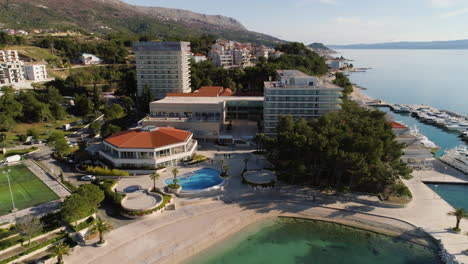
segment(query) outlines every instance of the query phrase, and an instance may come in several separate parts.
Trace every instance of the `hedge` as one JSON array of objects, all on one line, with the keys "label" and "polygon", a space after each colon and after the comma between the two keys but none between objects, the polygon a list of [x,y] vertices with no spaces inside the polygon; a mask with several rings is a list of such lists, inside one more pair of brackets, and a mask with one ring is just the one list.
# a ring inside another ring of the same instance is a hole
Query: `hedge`
[{"label": "hedge", "polygon": [[129,176],[129,173],[126,171],[121,170],[117,169],[111,169],[107,167],[92,166],[88,166],[86,169],[86,173],[97,176]]},{"label": "hedge", "polygon": [[17,233],[16,226],[14,225],[12,225],[8,228],[0,229],[0,239],[3,239]]},{"label": "hedge", "polygon": [[38,250],[49,245],[58,241],[68,236],[67,232],[52,239],[40,244],[38,244],[29,248],[26,250],[16,255],[10,257],[1,261],[0,260],[0,264],[5,264],[10,262],[21,257]]},{"label": "hedge", "polygon": [[100,180],[96,182],[92,182],[98,185],[104,192],[106,199],[110,200],[115,205],[120,206],[122,199],[126,196],[123,194],[117,193],[112,190],[113,188],[118,182],[117,180],[107,179],[103,180]]},{"label": "hedge", "polygon": [[7,151],[7,154],[6,152],[5,157],[7,157],[17,155],[21,155],[29,153],[38,149],[40,148],[34,146],[28,149],[23,149]]},{"label": "hedge", "polygon": [[157,207],[156,208],[144,211],[129,211],[122,209],[122,211],[121,212],[126,215],[133,216],[142,216],[147,215],[160,210],[165,207],[165,206],[172,198],[173,197],[169,195],[165,195],[161,194],[163,196],[163,200],[161,204]]},{"label": "hedge", "polygon": [[93,225],[96,221],[93,216],[90,217],[85,220],[87,221],[84,221],[79,224],[75,226],[71,225],[69,226],[76,232],[78,232]]}]

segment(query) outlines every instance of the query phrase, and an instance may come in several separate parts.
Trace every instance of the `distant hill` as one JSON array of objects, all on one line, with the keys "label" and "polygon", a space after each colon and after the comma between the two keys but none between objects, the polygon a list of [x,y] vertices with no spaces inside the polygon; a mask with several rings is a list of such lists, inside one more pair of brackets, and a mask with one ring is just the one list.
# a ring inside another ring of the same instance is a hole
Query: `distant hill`
[{"label": "distant hill", "polygon": [[464,40],[444,41],[418,42],[393,42],[387,43],[365,44],[341,45],[328,45],[328,47],[335,49],[468,49],[468,40]]},{"label": "distant hill", "polygon": [[179,9],[136,6],[127,4],[119,0],[0,0],[0,28],[26,29],[39,28],[43,29],[52,28],[63,30],[69,29],[80,30],[97,34],[116,33],[128,33],[154,35],[159,37],[176,36],[184,36],[205,33],[231,40],[246,41],[257,43],[274,44],[284,41],[268,35],[247,30],[241,23],[231,17],[207,15]]},{"label": "distant hill", "polygon": [[329,48],[322,43],[320,43],[314,42],[316,43],[312,43],[306,46],[313,49],[327,50],[331,50]]}]

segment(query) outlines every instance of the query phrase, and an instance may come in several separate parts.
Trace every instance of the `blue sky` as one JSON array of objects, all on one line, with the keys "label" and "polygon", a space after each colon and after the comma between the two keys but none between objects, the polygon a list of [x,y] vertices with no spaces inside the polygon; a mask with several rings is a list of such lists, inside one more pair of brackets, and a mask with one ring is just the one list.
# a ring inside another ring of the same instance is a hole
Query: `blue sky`
[{"label": "blue sky", "polygon": [[174,0],[123,0],[130,4],[187,9],[196,12],[214,15],[223,15],[232,17],[238,20],[251,30],[268,34],[290,41],[313,42],[322,42],[328,44],[344,44],[407,41],[420,41],[468,39],[468,0],[285,0]]}]

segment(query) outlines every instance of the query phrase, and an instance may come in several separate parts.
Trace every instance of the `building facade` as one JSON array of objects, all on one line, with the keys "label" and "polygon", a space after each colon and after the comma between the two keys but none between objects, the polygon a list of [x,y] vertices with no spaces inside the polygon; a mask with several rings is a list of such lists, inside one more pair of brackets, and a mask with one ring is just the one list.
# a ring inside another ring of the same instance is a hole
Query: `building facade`
[{"label": "building facade", "polygon": [[100,64],[104,61],[102,59],[92,54],[84,53],[82,53],[79,58],[80,62],[85,65],[95,65]]},{"label": "building facade", "polygon": [[4,62],[2,63],[9,62],[16,62],[20,61],[18,51],[16,50],[0,50],[0,62]]},{"label": "building facade", "polygon": [[265,82],[264,97],[264,133],[268,135],[275,135],[280,115],[291,115],[295,118],[304,118],[308,120],[319,117],[331,111],[336,111],[341,109],[341,104],[342,88],[331,83],[325,82],[316,77],[310,76],[296,70],[279,70],[277,73],[277,81],[269,82]]},{"label": "building facade", "polygon": [[24,67],[24,71],[26,79],[29,80],[39,81],[48,79],[48,75],[47,73],[46,66],[44,65],[25,65]]},{"label": "building facade", "polygon": [[3,85],[8,85],[18,83],[24,81],[23,62],[19,61],[15,62],[10,62],[0,63],[0,86]]},{"label": "building facade", "polygon": [[117,133],[111,136],[103,141],[103,146],[99,152],[100,159],[105,163],[117,168],[128,169],[153,169],[170,166],[176,166],[181,161],[190,159],[197,149],[197,141],[192,138],[192,133],[170,127],[145,127],[145,128],[130,130]]},{"label": "building facade", "polygon": [[209,140],[217,140],[223,135],[228,134],[227,129],[227,125],[230,121],[237,120],[261,121],[263,114],[263,97],[250,97],[234,96],[230,90],[222,87],[202,87],[198,92],[182,94],[169,94],[166,98],[150,103],[150,115],[142,121],[142,126],[168,126],[191,131],[195,138]]},{"label": "building facade", "polygon": [[138,93],[141,97],[146,86],[150,91],[154,99],[159,99],[164,98],[169,93],[187,93],[191,91],[190,70],[190,42],[134,42],[133,47],[136,58],[136,65]]}]

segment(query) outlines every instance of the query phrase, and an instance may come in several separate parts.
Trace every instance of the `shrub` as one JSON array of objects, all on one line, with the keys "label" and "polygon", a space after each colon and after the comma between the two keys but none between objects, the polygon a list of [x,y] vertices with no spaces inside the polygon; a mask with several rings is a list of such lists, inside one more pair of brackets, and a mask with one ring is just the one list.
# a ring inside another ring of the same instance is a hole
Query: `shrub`
[{"label": "shrub", "polygon": [[93,225],[95,222],[96,221],[94,217],[93,218],[92,216],[87,219],[79,224],[75,226],[71,225],[69,226],[76,232],[78,232]]},{"label": "shrub", "polygon": [[41,217],[40,220],[43,226],[43,233],[49,232],[58,228],[62,226],[62,224],[60,212],[56,212],[54,213],[50,213]]},{"label": "shrub", "polygon": [[97,182],[93,182],[96,184],[103,190],[105,195],[106,199],[110,200],[114,205],[118,206],[122,205],[121,204],[122,199],[126,196],[123,194],[117,193],[113,191],[113,187],[119,182],[116,180],[115,180],[108,179]]},{"label": "shrub", "polygon": [[168,187],[174,189],[179,189],[182,187],[178,184],[176,184],[172,183],[174,184],[169,184]]},{"label": "shrub", "polygon": [[2,229],[0,229],[0,239],[3,239],[17,233],[16,227],[15,225],[11,225],[10,227]]},{"label": "shrub", "polygon": [[88,166],[85,171],[89,174],[99,176],[129,176],[129,173],[126,171],[121,170],[117,169],[111,169],[107,167],[92,166]]},{"label": "shrub", "polygon": [[45,247],[62,239],[66,237],[68,241],[68,234],[66,233],[62,233],[62,234],[52,239],[40,244],[38,244],[28,248],[28,249],[16,255],[10,257],[1,261],[0,260],[0,264],[4,264],[12,262],[14,260],[33,252]]}]

